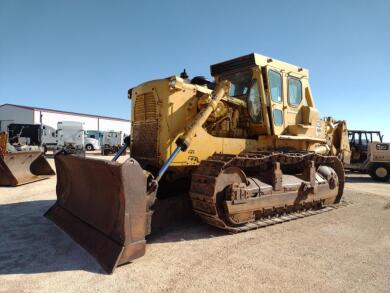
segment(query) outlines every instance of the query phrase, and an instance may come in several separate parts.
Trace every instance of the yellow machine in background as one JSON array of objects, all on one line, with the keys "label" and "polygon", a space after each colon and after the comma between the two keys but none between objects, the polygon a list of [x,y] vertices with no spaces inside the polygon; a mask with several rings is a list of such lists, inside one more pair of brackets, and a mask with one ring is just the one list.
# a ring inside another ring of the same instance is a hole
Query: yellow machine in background
[{"label": "yellow machine in background", "polygon": [[345,168],[354,171],[368,173],[374,181],[387,182],[390,178],[390,143],[383,142],[383,135],[381,135],[380,131],[352,130],[348,131],[351,150],[351,157],[350,164],[345,164]]},{"label": "yellow machine in background", "polygon": [[[330,209],[341,200],[344,186],[343,162],[349,162],[350,154],[346,123],[329,118],[321,119],[310,90],[307,70],[299,67],[256,54],[252,54],[210,66],[213,83],[200,76],[190,80],[186,74],[143,83],[129,90],[129,97],[132,102],[132,140],[130,144],[131,158],[122,164],[58,153],[55,157],[57,172],[57,203],[45,214],[93,255],[108,272],[112,272],[116,266],[130,261],[145,254],[145,236],[151,233],[151,228],[165,219],[156,215],[167,208],[169,216],[178,212],[189,213],[182,205],[162,205],[174,197],[187,198],[191,201],[192,209],[204,222],[231,232],[245,231],[301,217]],[[123,147],[114,160],[124,151]]]}]

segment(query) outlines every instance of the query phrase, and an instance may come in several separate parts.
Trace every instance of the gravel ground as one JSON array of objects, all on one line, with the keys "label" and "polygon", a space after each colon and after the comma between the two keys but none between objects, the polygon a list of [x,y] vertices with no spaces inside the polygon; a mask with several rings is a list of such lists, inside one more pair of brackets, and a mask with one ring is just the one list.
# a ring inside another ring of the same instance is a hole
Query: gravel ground
[{"label": "gravel ground", "polygon": [[0,292],[173,292],[258,292],[262,291],[285,292],[319,291],[324,292],[390,292],[390,183],[374,183],[365,175],[350,174],[344,198],[353,205],[326,213],[245,233],[230,235],[194,220],[183,222],[155,235],[150,239],[145,256],[130,264],[119,267],[113,275],[106,275],[95,260],[52,223],[42,215],[55,201],[55,177],[35,183],[14,188],[0,187]]}]

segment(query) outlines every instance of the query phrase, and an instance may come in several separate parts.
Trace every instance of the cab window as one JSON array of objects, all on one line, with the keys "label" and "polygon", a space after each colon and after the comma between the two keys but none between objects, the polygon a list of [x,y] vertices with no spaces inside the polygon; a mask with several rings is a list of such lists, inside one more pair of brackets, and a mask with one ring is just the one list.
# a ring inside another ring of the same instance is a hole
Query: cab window
[{"label": "cab window", "polygon": [[368,145],[369,141],[370,142],[367,136],[367,133],[362,133],[361,138],[361,144],[364,145]]},{"label": "cab window", "polygon": [[222,78],[230,81],[230,88],[229,95],[232,97],[236,97],[243,96],[247,95],[251,84],[252,78],[252,73],[249,69],[248,71],[239,72],[225,76]]},{"label": "cab window", "polygon": [[289,104],[293,106],[297,106],[301,103],[302,99],[302,85],[300,80],[295,78],[291,78],[291,76],[288,80],[288,100]]},{"label": "cab window", "polygon": [[277,72],[273,70],[270,70],[269,73],[269,77],[270,89],[271,99],[275,102],[280,103],[282,100],[282,79],[280,73]]},{"label": "cab window", "polygon": [[278,109],[274,109],[273,112],[274,124],[277,126],[281,126],[283,123],[283,115],[282,111]]},{"label": "cab window", "polygon": [[381,133],[373,133],[374,135],[373,139],[370,141],[382,142],[382,138],[380,134]]},{"label": "cab window", "polygon": [[247,100],[248,112],[252,120],[257,123],[262,122],[262,116],[261,105],[260,96],[258,88],[258,84],[257,80],[253,80],[252,85],[250,88],[248,98]]},{"label": "cab window", "polygon": [[355,140],[354,135],[354,133],[349,132],[348,135],[350,144],[351,142],[352,144]]}]

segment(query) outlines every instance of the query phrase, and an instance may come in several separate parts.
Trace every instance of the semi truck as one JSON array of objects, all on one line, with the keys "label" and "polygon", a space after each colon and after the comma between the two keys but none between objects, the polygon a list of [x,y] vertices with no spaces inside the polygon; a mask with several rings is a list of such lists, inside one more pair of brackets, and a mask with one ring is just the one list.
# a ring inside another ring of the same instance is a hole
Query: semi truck
[{"label": "semi truck", "polygon": [[101,149],[101,154],[103,155],[107,155],[115,153],[119,150],[123,143],[124,135],[122,132],[110,131],[106,131],[108,132],[103,132],[103,135]]},{"label": "semi truck", "polygon": [[[85,137],[84,123],[71,121],[58,122],[57,126],[58,130],[48,125],[30,124],[11,124],[8,126],[9,142],[13,145],[20,145],[41,146],[45,154],[48,150],[56,152],[66,146],[68,148],[72,146],[71,148],[81,150],[81,149],[89,151],[100,150],[100,145],[99,140],[89,137]],[[81,134],[83,137],[79,137]]]}]

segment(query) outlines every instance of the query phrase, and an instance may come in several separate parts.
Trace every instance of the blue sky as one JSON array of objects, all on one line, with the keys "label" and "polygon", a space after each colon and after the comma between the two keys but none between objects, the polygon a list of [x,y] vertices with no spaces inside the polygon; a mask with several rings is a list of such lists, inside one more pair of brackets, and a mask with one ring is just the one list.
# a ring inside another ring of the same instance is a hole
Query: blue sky
[{"label": "blue sky", "polygon": [[127,99],[127,89],[145,81],[180,73],[184,67],[190,75],[209,75],[209,65],[252,52],[262,54],[308,68],[310,72],[311,87],[317,106],[322,116],[330,116],[347,120],[350,128],[381,129],[390,142],[390,1],[211,1],[90,1],[58,0],[36,1],[0,0],[0,104],[12,103],[128,118],[130,111],[130,103]]}]

